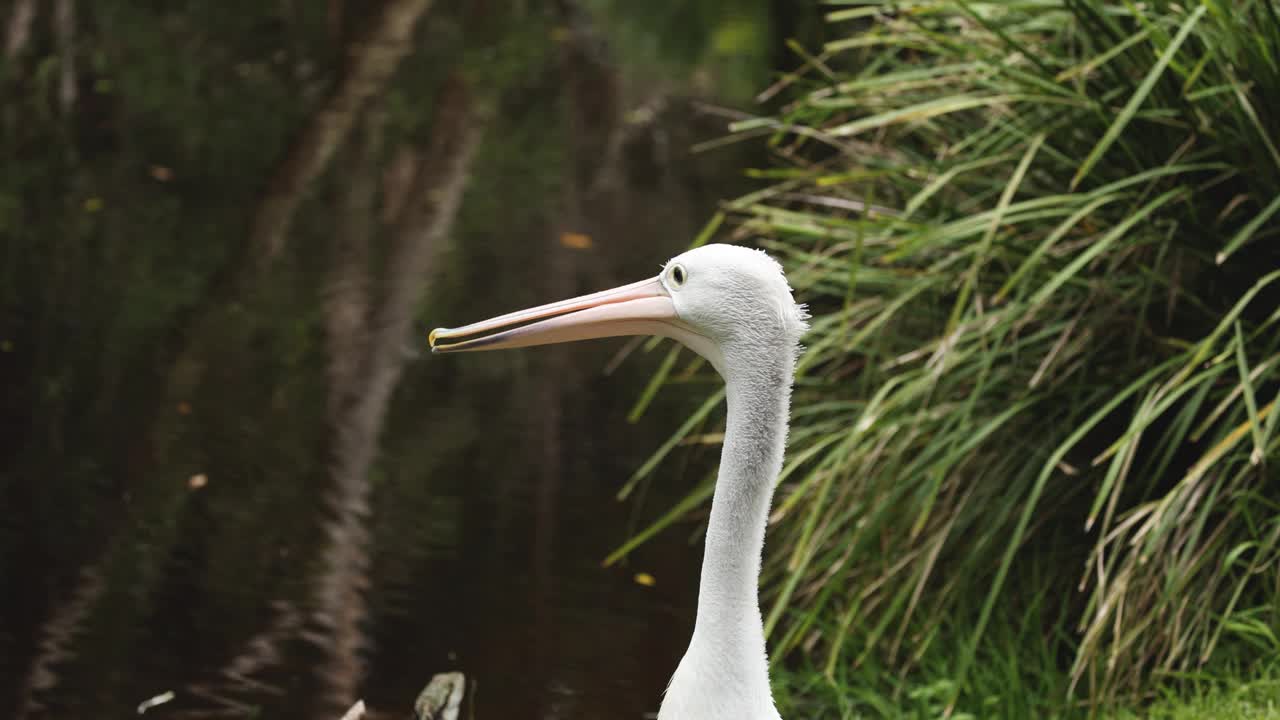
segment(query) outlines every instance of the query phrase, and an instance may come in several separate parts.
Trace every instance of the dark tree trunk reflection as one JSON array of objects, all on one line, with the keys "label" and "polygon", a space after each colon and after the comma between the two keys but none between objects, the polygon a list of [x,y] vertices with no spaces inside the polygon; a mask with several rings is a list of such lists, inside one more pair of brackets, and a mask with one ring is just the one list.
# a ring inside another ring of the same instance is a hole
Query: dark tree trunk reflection
[{"label": "dark tree trunk reflection", "polygon": [[328,329],[331,433],[333,437],[330,483],[323,496],[327,515],[314,615],[323,630],[315,635],[324,649],[322,712],[336,714],[356,699],[363,672],[365,606],[369,561],[369,472],[376,456],[391,397],[404,368],[414,313],[434,270],[433,265],[451,231],[485,125],[484,113],[461,78],[455,76],[441,94],[431,137],[409,189],[408,196],[393,226],[381,286],[386,289],[376,303],[368,298],[368,245],[375,214],[371,205],[376,181],[380,113],[370,113],[354,149],[342,205],[341,237],[336,237],[325,306]]}]

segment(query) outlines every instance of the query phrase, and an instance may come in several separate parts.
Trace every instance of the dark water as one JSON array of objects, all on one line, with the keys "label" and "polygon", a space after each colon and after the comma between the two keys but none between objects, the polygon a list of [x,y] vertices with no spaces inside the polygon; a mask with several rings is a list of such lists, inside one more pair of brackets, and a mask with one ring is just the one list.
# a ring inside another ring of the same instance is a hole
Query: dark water
[{"label": "dark water", "polygon": [[[689,525],[641,551],[627,567],[601,569],[600,559],[627,536],[636,513],[612,499],[618,484],[635,466],[621,410],[588,391],[584,406],[603,406],[600,412],[567,425],[562,436],[564,460],[553,473],[526,462],[502,475],[486,472],[486,466],[507,464],[483,457],[505,449],[484,444],[468,449],[464,468],[449,476],[450,489],[427,501],[422,508],[399,507],[389,512],[459,518],[458,527],[431,530],[418,547],[401,550],[421,556],[421,565],[409,576],[389,579],[377,604],[383,624],[375,633],[379,647],[395,648],[391,665],[469,668],[479,683],[478,717],[584,718],[599,717],[640,718],[656,710],[661,691],[683,650],[691,627],[700,547],[687,544]],[[490,408],[496,433],[520,410],[499,400]],[[676,500],[679,484],[669,482],[647,505],[653,511]],[[386,697],[407,697],[417,679],[385,684]],[[649,588],[634,581],[639,571],[653,575],[657,583]],[[608,395],[607,382],[591,389]]]},{"label": "dark water", "polygon": [[[528,417],[537,413],[521,389],[463,400],[468,409],[422,407],[415,428],[397,433],[375,479],[368,577],[353,579],[367,603],[354,669],[362,697],[376,709],[402,711],[433,672],[459,669],[473,681],[476,718],[640,718],[656,710],[660,694],[684,647],[691,624],[700,548],[686,543],[694,525],[681,526],[639,551],[627,567],[600,568],[602,557],[625,539],[638,518],[651,516],[678,497],[682,482],[659,482],[642,511],[612,499],[617,486],[650,448],[656,433],[628,427],[613,378],[600,378],[568,393],[559,446],[548,454]],[[165,517],[146,517],[121,498],[103,502],[100,511],[127,514],[101,547],[79,547],[80,566],[68,562],[59,547],[10,546],[18,576],[6,577],[0,638],[4,699],[16,717],[126,717],[146,698],[172,689],[178,698],[148,716],[317,717],[306,698],[321,691],[330,647],[307,638],[327,631],[312,618],[312,590],[324,573],[315,544],[324,542],[325,525],[305,498],[299,498],[292,515],[245,525],[246,503],[258,502],[252,486],[278,480],[288,469],[263,468],[242,479],[211,471],[203,488],[185,488]],[[483,437],[435,451],[444,458],[437,466],[401,456],[395,445],[446,433],[461,414],[467,424],[482,418]],[[10,527],[37,537],[41,517],[8,517]],[[657,579],[651,588],[634,581],[638,571]],[[457,363],[456,358],[428,357],[422,363]],[[42,482],[65,482],[72,478],[48,476]],[[557,468],[540,467],[550,454]]]},{"label": "dark water", "polygon": [[[624,567],[601,568],[601,559],[683,497],[714,465],[717,447],[682,447],[624,504],[614,498],[619,488],[709,391],[705,386],[670,384],[634,425],[626,417],[667,350],[645,352],[621,339],[504,353],[432,357],[421,333],[405,339],[405,364],[367,473],[339,482],[324,291],[337,268],[367,266],[372,303],[382,296],[391,230],[372,207],[340,216],[351,177],[393,190],[398,150],[423,146],[436,91],[459,58],[502,58],[508,83],[475,155],[458,214],[414,308],[423,326],[452,325],[652,276],[662,262],[689,244],[721,201],[742,191],[743,146],[697,155],[689,148],[725,133],[725,118],[697,114],[679,95],[626,94],[621,74],[589,52],[564,52],[562,21],[548,8],[502,27],[517,36],[501,48],[540,48],[528,69],[502,53],[460,53],[451,14],[435,15],[389,100],[385,151],[365,167],[342,152],[308,188],[280,256],[232,298],[200,291],[227,263],[289,141],[328,86],[320,80],[302,94],[283,53],[273,4],[241,4],[240,15],[210,4],[103,3],[82,55],[104,51],[108,82],[82,99],[74,122],[52,122],[37,92],[5,104],[0,203],[0,644],[0,719],[136,718],[139,703],[171,691],[173,700],[148,710],[146,718],[335,718],[360,697],[381,717],[403,717],[432,674],[460,670],[470,680],[469,716],[483,720],[642,718],[654,712],[691,632],[701,546],[699,517],[676,524],[634,552]],[[298,68],[343,57],[323,36],[325,3],[282,3],[313,20],[298,26]],[[362,216],[370,255],[352,262],[336,250]],[[160,350],[179,330],[191,334],[186,366]],[[182,324],[193,305],[210,321]]]},{"label": "dark water", "polygon": [[[254,321],[226,325],[206,345],[206,379],[191,397],[161,411],[158,437],[147,454],[134,449],[147,419],[133,398],[150,384],[163,382],[168,368],[153,367],[104,391],[94,378],[111,376],[99,347],[52,344],[80,374],[56,397],[46,388],[10,388],[5,406],[13,424],[0,451],[0,718],[134,718],[140,702],[171,690],[175,699],[146,712],[148,717],[328,718],[361,697],[382,717],[401,717],[434,673],[458,669],[472,682],[469,706],[477,719],[642,718],[654,712],[691,632],[701,545],[698,519],[676,525],[636,551],[624,567],[601,568],[603,557],[679,500],[714,463],[716,447],[679,449],[636,500],[618,503],[617,489],[702,398],[706,387],[666,387],[639,423],[627,423],[627,413],[666,350],[635,351],[611,373],[624,339],[488,355],[436,357],[421,352],[425,337],[407,340],[408,362],[361,500],[337,499],[327,470],[332,451],[325,427],[324,351],[305,254],[279,269],[277,288],[246,306]],[[646,277],[692,238],[718,198],[733,194],[735,163],[657,162],[640,150],[644,172],[623,176],[606,197],[568,214],[554,193],[542,209],[512,205],[518,240],[491,241],[502,219],[463,207],[454,251],[445,258],[421,319],[445,326]],[[508,155],[497,152],[480,169],[494,186]],[[21,323],[5,370],[23,370]],[[572,249],[561,242],[567,231],[593,237],[592,247]],[[298,233],[326,233],[331,221],[317,214]],[[667,134],[677,149],[700,132],[684,127]],[[68,317],[63,328],[73,338],[77,319]],[[27,422],[20,409],[39,408]]]}]

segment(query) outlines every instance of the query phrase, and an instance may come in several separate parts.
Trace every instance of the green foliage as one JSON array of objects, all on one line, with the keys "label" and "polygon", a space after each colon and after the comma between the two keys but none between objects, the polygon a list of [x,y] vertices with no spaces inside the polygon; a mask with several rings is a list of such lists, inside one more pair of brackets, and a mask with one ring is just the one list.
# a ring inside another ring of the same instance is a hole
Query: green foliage
[{"label": "green foliage", "polygon": [[[945,683],[941,708],[988,714],[982,680],[1003,648],[1048,646],[1010,671],[1014,677],[1060,677],[1031,684],[1062,703],[1073,693],[1091,704],[1125,697],[1153,676],[1190,671],[1225,653],[1280,656],[1280,498],[1275,481],[1280,457],[1280,223],[1280,161],[1274,129],[1280,125],[1280,26],[1270,2],[1117,4],[1090,0],[869,2],[845,2],[828,17],[846,31],[793,83],[791,101],[777,116],[738,123],[741,133],[766,133],[786,167],[759,172],[774,184],[728,205],[729,218],[785,261],[793,284],[815,315],[798,372],[788,466],[778,493],[765,570],[767,624],[775,658],[821,672],[850,717],[883,709],[863,696],[905,701],[905,680]],[[1022,622],[1032,604],[1051,621]]]},{"label": "green foliage", "polygon": [[[1280,669],[1272,665],[1255,674],[1245,674],[1246,679],[1223,682],[1201,678],[1191,679],[1183,693],[1166,693],[1156,702],[1138,714],[1126,711],[1116,713],[1111,720],[1135,720],[1140,717],[1149,720],[1274,720],[1280,717]],[[1238,667],[1227,672],[1239,675]]]},{"label": "green foliage", "polygon": [[628,73],[640,77],[645,83],[671,87],[681,91],[695,90],[707,95],[734,100],[751,96],[757,88],[753,85],[767,71],[773,36],[770,0],[715,0],[708,2],[661,2],[639,3],[614,0],[588,0],[585,4],[606,19],[610,38],[618,44],[621,54],[633,61]]}]

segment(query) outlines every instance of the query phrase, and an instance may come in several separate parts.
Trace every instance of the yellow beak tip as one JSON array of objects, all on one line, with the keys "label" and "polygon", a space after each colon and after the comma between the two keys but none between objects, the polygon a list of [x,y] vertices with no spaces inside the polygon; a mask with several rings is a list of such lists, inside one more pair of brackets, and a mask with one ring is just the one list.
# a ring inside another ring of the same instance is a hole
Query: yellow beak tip
[{"label": "yellow beak tip", "polygon": [[435,346],[438,339],[438,334],[445,329],[441,328],[438,328],[431,330],[428,336],[429,345],[433,350]]}]

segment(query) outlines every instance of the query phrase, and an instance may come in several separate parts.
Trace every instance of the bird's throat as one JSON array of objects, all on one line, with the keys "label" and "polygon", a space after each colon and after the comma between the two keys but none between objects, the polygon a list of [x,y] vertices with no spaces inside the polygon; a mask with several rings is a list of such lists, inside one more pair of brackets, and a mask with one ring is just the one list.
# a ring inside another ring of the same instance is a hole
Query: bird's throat
[{"label": "bird's throat", "polygon": [[722,457],[708,525],[701,577],[696,624],[690,652],[717,654],[738,677],[750,677],[753,684],[762,683],[766,693],[768,686],[764,633],[758,598],[758,587],[764,538],[773,490],[781,468],[786,436],[794,358],[790,351],[765,363],[753,363],[748,371],[726,373],[728,418]]}]

